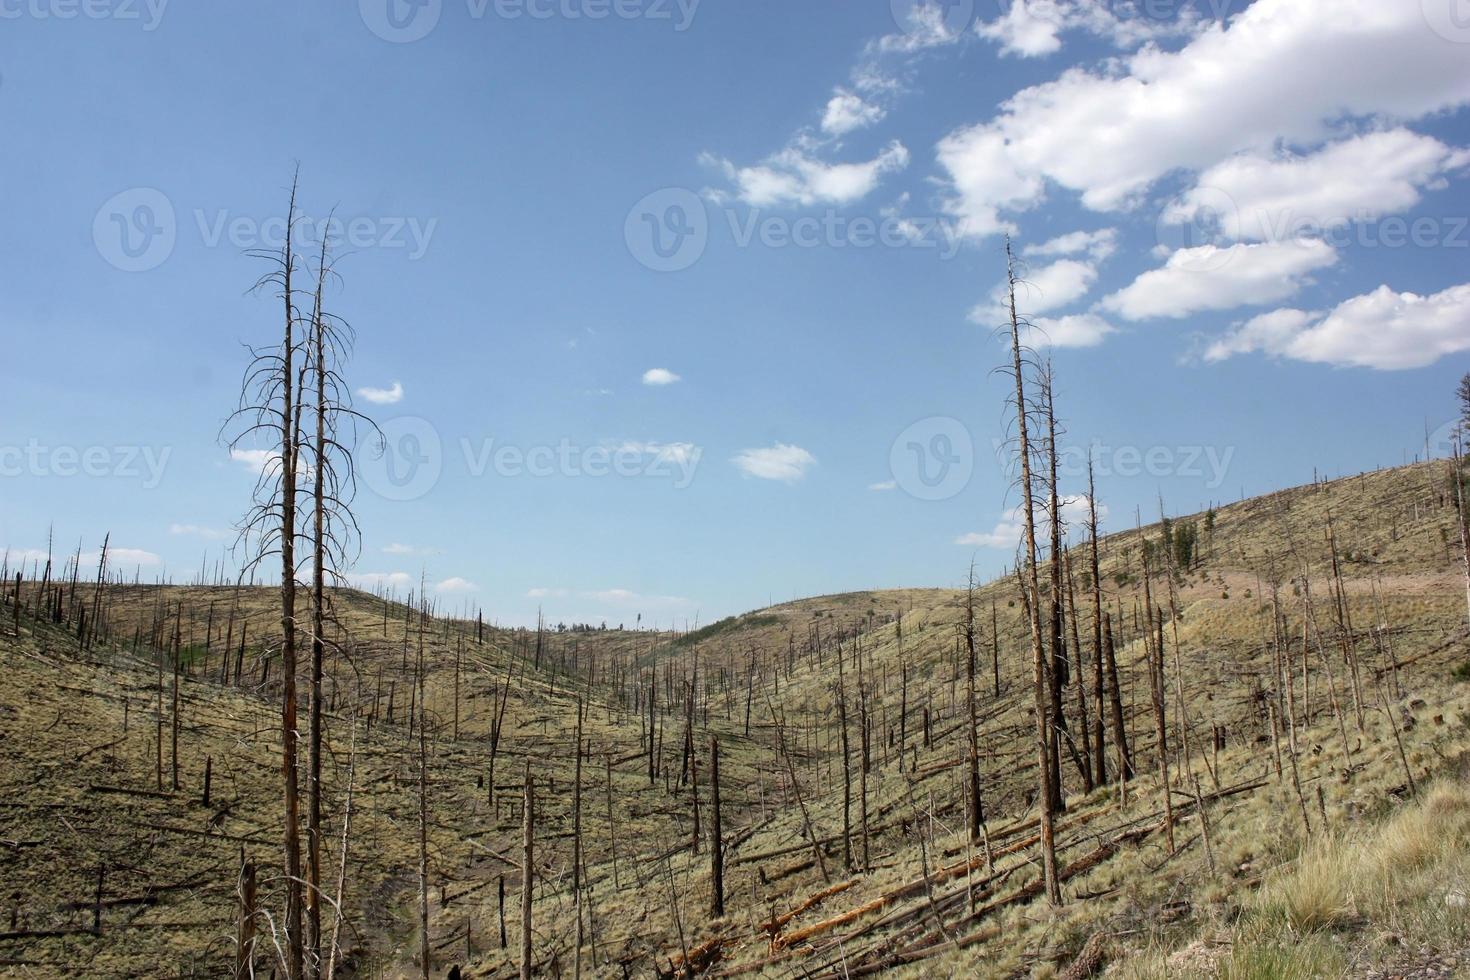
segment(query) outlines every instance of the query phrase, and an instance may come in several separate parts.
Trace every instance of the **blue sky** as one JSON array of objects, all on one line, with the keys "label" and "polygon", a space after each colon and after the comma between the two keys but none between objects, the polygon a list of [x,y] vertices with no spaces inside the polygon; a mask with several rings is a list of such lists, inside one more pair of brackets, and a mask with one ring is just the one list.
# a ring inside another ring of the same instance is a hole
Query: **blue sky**
[{"label": "blue sky", "polygon": [[424,576],[447,602],[502,620],[696,622],[802,594],[961,582],[972,557],[990,574],[1013,556],[1007,483],[993,447],[1005,435],[1003,349],[989,333],[1008,231],[1035,286],[1021,297],[1054,361],[1069,460],[1091,446],[1099,461],[1098,495],[1116,529],[1163,497],[1172,511],[1411,459],[1453,414],[1453,384],[1469,365],[1470,22],[1452,1],[1100,2],[796,3],[756,0],[369,0],[336,4],[0,0],[0,268],[5,367],[0,392],[0,546],[40,549],[53,522],[62,550],[112,537],[121,568],[183,579],[224,548],[249,499],[252,458],[232,458],[216,438],[244,363],[242,344],[272,341],[276,305],[246,292],[261,267],[244,254],[276,233],[295,161],[313,230],[335,209],[341,284],[331,302],[360,335],[348,376],[390,436],[388,456],[365,460],[358,581],[403,586]]}]

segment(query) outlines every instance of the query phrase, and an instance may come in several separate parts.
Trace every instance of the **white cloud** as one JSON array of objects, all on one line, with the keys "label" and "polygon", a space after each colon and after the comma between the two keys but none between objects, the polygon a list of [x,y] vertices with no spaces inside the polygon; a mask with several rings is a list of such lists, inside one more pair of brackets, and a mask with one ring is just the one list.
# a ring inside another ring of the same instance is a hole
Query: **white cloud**
[{"label": "white cloud", "polygon": [[1204,170],[1243,150],[1266,150],[1279,144],[1311,146],[1342,132],[1343,119],[1409,120],[1470,102],[1470,72],[1465,71],[1463,46],[1448,43],[1425,25],[1419,3],[1376,0],[1257,0],[1225,24],[1211,24],[1176,52],[1150,47],[1093,71],[1073,68],[1054,80],[1016,93],[993,120],[955,131],[939,143],[938,156],[954,188],[949,207],[975,235],[1006,229],[1005,211],[1022,211],[1041,201],[1049,181],[1080,194],[1083,205],[1097,211],[1129,207],[1155,180],[1175,170]]},{"label": "white cloud", "polygon": [[867,487],[870,491],[883,492],[894,490],[897,485],[896,481],[892,480],[871,484]]},{"label": "white cloud", "polygon": [[819,159],[799,140],[758,165],[740,168],[728,161],[706,156],[705,161],[716,165],[736,188],[738,197],[753,207],[792,205],[809,206],[817,204],[845,205],[860,200],[876,188],[884,176],[904,169],[909,161],[909,151],[896,140],[891,142],[871,160],[854,163],[828,163]]},{"label": "white cloud", "polygon": [[861,96],[839,89],[835,95],[828,101],[821,124],[822,130],[830,135],[839,136],[874,124],[882,119],[885,113],[882,107],[865,101]]},{"label": "white cloud", "polygon": [[1024,345],[1034,348],[1050,347],[1055,348],[1084,348],[1097,346],[1110,334],[1116,332],[1116,327],[1094,312],[1056,317],[1031,317],[1030,326],[1022,330],[1020,339]]},{"label": "white cloud", "polygon": [[1051,257],[1076,255],[1086,253],[1096,262],[1102,262],[1111,256],[1116,250],[1117,233],[1113,227],[1092,232],[1082,231],[1073,232],[1056,237],[1038,245],[1028,245],[1022,251],[1023,256]]},{"label": "white cloud", "polygon": [[684,465],[698,462],[702,455],[703,450],[694,444],[685,442],[662,443],[653,441],[627,440],[609,447],[618,453],[652,456],[656,461],[678,465]]},{"label": "white cloud", "polygon": [[1177,223],[1199,220],[1203,214],[1218,222],[1220,232],[1233,240],[1279,241],[1331,231],[1351,221],[1369,221],[1410,208],[1418,202],[1422,190],[1442,181],[1445,173],[1470,161],[1470,153],[1453,150],[1436,139],[1400,129],[1351,136],[1308,155],[1243,153],[1210,167],[1199,176],[1197,186],[1164,212],[1164,220]]},{"label": "white cloud", "polygon": [[[132,548],[109,547],[106,554],[108,568],[156,567],[163,565],[163,560],[159,555],[145,550]],[[100,550],[82,553],[81,560],[84,568],[89,565],[94,568],[101,559]]]},{"label": "white cloud", "polygon": [[[1087,294],[1097,279],[1097,268],[1094,262],[1065,258],[1033,270],[1017,269],[1016,307],[1020,316],[1033,316],[1057,310],[1072,304]],[[993,288],[987,301],[974,308],[969,316],[972,321],[983,326],[993,327],[1009,322],[1008,284],[1001,282]]]},{"label": "white cloud", "polygon": [[[1005,512],[992,530],[987,532],[972,532],[960,536],[954,541],[957,545],[1014,550],[1020,545],[1025,532],[1024,515],[1020,507],[1014,507]],[[1089,498],[1085,495],[1061,496],[1061,512],[1063,528],[1085,527],[1089,519]],[[1050,522],[1046,506],[1037,505],[1034,512],[1037,525],[1038,545],[1050,535]],[[1097,508],[1099,523],[1105,522],[1108,512],[1107,506],[1099,504]]]},{"label": "white cloud", "polygon": [[234,461],[240,463],[253,473],[260,474],[264,473],[268,466],[274,469],[281,454],[262,449],[237,449],[231,448],[229,457]]},{"label": "white cloud", "polygon": [[235,536],[233,531],[218,529],[200,525],[190,524],[172,523],[169,528],[169,534],[177,536],[190,536],[216,540]]},{"label": "white cloud", "polygon": [[404,396],[404,388],[400,382],[394,381],[389,388],[362,387],[357,390],[357,394],[370,403],[380,405],[391,405],[400,403]]},{"label": "white cloud", "polygon": [[1058,34],[1072,30],[1083,30],[1108,40],[1119,46],[1133,46],[1148,40],[1168,35],[1193,33],[1200,29],[1201,22],[1192,8],[1183,7],[1178,18],[1138,16],[1117,17],[1103,0],[1010,0],[1004,13],[993,21],[977,24],[977,34],[999,43],[1003,54],[1025,57],[1038,57],[1056,52],[1063,46]]},{"label": "white cloud", "polygon": [[386,590],[402,590],[417,589],[419,578],[407,572],[389,572],[350,573],[343,577],[350,586],[367,591]]},{"label": "white cloud", "polygon": [[930,2],[916,0],[910,3],[891,5],[894,12],[901,12],[905,19],[900,25],[902,33],[887,35],[879,39],[873,47],[877,52],[909,54],[935,47],[944,46],[956,43],[963,38],[966,25],[954,17],[955,23],[950,23],[946,18],[947,5],[941,0]]},{"label": "white cloud", "polygon": [[1298,292],[1311,272],[1333,265],[1338,256],[1331,247],[1319,241],[1308,240],[1298,243],[1239,243],[1225,248],[1209,245],[1175,251],[1163,267],[1143,273],[1128,286],[1106,297],[1100,306],[1133,321],[1154,317],[1182,317],[1198,311],[1223,310],[1245,305],[1258,305],[1278,301]]},{"label": "white cloud", "polygon": [[438,582],[434,587],[436,591],[447,593],[470,593],[479,591],[479,586],[463,577],[451,577]]},{"label": "white cloud", "polygon": [[681,380],[681,376],[665,368],[654,368],[646,371],[642,376],[642,384],[649,386],[666,386],[676,383]]},{"label": "white cloud", "polygon": [[816,458],[806,450],[795,445],[779,444],[768,448],[745,449],[731,459],[735,466],[748,476],[764,479],[792,483],[799,481],[805,476],[808,469],[817,463]]},{"label": "white cloud", "polygon": [[1284,308],[1251,319],[1207,349],[1205,359],[1215,361],[1254,351],[1310,362],[1391,370],[1410,369],[1430,365],[1441,357],[1470,350],[1470,284],[1462,284],[1429,296],[1396,292],[1384,285],[1372,292],[1346,300],[1324,314]]}]

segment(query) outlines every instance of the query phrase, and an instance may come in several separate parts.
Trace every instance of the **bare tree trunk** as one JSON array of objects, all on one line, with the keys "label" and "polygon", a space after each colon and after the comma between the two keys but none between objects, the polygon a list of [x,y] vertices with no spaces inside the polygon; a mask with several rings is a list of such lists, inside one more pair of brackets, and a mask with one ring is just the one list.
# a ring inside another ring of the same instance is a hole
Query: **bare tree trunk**
[{"label": "bare tree trunk", "polygon": [[[1092,609],[1095,725],[1093,739],[1095,747],[1094,761],[1095,769],[1095,780],[1098,785],[1106,785],[1108,781],[1105,744],[1104,699],[1105,695],[1102,596],[1099,553],[1097,507],[1092,457],[1089,449],[1088,465],[1089,539]],[[1123,778],[1121,768],[1118,777]]]},{"label": "bare tree trunk", "polygon": [[519,971],[521,980],[530,980],[534,971],[532,933],[532,904],[535,872],[534,867],[534,785],[529,755],[525,764],[523,806],[523,832],[520,958]]},{"label": "bare tree trunk", "polygon": [[710,829],[711,875],[711,917],[717,919],[725,916],[724,893],[724,858],[720,785],[721,781],[719,765],[720,759],[718,737],[710,736],[710,771],[712,806]]},{"label": "bare tree trunk", "polygon": [[241,904],[238,931],[235,976],[236,980],[251,980],[254,975],[255,932],[257,927],[255,923],[257,890],[255,865],[246,862],[242,869],[240,883]]},{"label": "bare tree trunk", "polygon": [[1017,282],[1009,241],[1007,239],[1007,281],[1010,317],[1012,359],[1019,440],[1018,454],[1021,472],[1022,508],[1025,526],[1024,565],[1030,591],[1029,616],[1032,637],[1034,706],[1037,728],[1040,826],[1039,843],[1042,853],[1045,892],[1051,905],[1060,905],[1062,901],[1057,871],[1054,836],[1054,820],[1055,806],[1048,735],[1051,725],[1048,716],[1049,706],[1046,687],[1045,651],[1039,610],[1040,596],[1037,568],[1037,548],[1028,418],[1019,334],[1020,322],[1016,311],[1015,292]]},{"label": "bare tree trunk", "polygon": [[572,884],[576,922],[575,932],[574,975],[577,980],[581,980],[582,970],[582,948],[584,940],[582,878],[582,862],[583,858],[582,837],[582,720],[583,703],[579,697],[576,703],[577,716],[575,738],[574,786],[573,795],[573,847]]}]

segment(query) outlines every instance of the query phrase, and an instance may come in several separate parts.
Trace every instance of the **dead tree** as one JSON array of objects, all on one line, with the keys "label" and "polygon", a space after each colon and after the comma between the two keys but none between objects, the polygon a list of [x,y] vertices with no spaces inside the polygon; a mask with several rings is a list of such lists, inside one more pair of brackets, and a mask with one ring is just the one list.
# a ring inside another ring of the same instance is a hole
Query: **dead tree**
[{"label": "dead tree", "polygon": [[1019,444],[1017,453],[1019,465],[1025,536],[1023,542],[1024,583],[1029,589],[1028,616],[1032,640],[1033,690],[1037,739],[1040,824],[1039,843],[1042,853],[1045,892],[1050,904],[1060,905],[1061,896],[1055,852],[1054,827],[1055,801],[1049,737],[1050,729],[1046,658],[1040,614],[1040,594],[1037,564],[1037,542],[1028,418],[1020,327],[1015,298],[1017,279],[1010,243],[1007,238],[1007,286],[1010,322],[1010,336]]},{"label": "dead tree", "polygon": [[225,423],[225,430],[237,427],[228,444],[232,451],[253,450],[261,438],[270,446],[254,490],[254,503],[243,523],[237,543],[252,553],[240,572],[243,577],[272,555],[280,559],[281,705],[284,870],[286,899],[283,952],[288,980],[301,980],[305,947],[302,929],[302,880],[297,747],[296,554],[298,475],[301,439],[300,316],[294,279],[299,261],[294,240],[296,183],[293,178],[282,248],[252,253],[271,264],[271,270],[257,281],[256,290],[273,290],[284,308],[282,341],[278,347],[251,348],[252,359],[244,375],[239,406]]},{"label": "dead tree", "polygon": [[529,755],[525,763],[524,780],[523,813],[521,924],[519,973],[522,980],[530,980],[534,971],[532,933],[532,908],[534,877],[534,785]]},{"label": "dead tree", "polygon": [[724,893],[724,858],[719,765],[720,759],[718,738],[711,735],[710,746],[711,814],[710,829],[711,873],[711,917],[717,919],[725,916]]},{"label": "dead tree", "polygon": [[983,809],[982,805],[979,764],[979,746],[976,691],[977,657],[975,637],[975,575],[972,561],[967,585],[964,633],[966,648],[966,688],[967,770],[967,802],[966,810],[970,842],[978,842],[982,838]]}]

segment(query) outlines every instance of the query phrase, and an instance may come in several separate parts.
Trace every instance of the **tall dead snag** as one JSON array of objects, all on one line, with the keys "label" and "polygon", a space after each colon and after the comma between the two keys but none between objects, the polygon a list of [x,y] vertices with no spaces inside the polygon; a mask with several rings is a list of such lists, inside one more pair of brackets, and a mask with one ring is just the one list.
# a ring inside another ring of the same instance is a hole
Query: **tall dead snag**
[{"label": "tall dead snag", "polygon": [[1142,554],[1145,613],[1144,640],[1150,680],[1150,692],[1155,721],[1156,750],[1165,815],[1165,832],[1170,855],[1175,851],[1174,826],[1168,755],[1167,722],[1165,695],[1162,610],[1153,605],[1151,586],[1151,571],[1147,540],[1143,537],[1140,523],[1139,537]]},{"label": "tall dead snag", "polygon": [[256,282],[256,290],[273,289],[284,308],[281,346],[252,350],[252,359],[243,377],[240,403],[225,424],[226,429],[239,426],[229,443],[230,450],[251,451],[261,439],[271,447],[254,490],[254,503],[241,527],[239,543],[254,552],[241,571],[242,578],[272,555],[280,558],[281,708],[284,861],[286,905],[283,921],[283,950],[288,980],[302,980],[304,953],[302,926],[302,875],[298,775],[296,607],[296,557],[298,470],[301,448],[301,416],[298,357],[301,338],[297,328],[301,317],[293,278],[299,265],[294,239],[296,182],[293,178],[282,248],[251,253],[271,264],[272,269]]},{"label": "tall dead snag", "polygon": [[1064,630],[1064,621],[1062,528],[1063,524],[1057,469],[1056,427],[1050,366],[1041,371],[1040,383],[1046,427],[1045,451],[1048,464],[1047,484],[1050,543],[1050,582],[1048,639],[1050,647],[1050,661],[1047,673],[1052,719],[1048,746],[1051,759],[1051,777],[1053,781],[1052,803],[1057,813],[1065,813],[1066,805],[1061,783],[1061,744],[1065,740],[1089,790],[1091,775],[1081,764],[1067,726],[1062,690],[1070,681]]},{"label": "tall dead snag", "polygon": [[534,876],[534,786],[529,755],[525,763],[524,779],[523,814],[521,925],[519,974],[522,980],[530,980],[534,971],[532,935],[532,907]]},{"label": "tall dead snag", "polygon": [[583,856],[582,843],[582,754],[583,704],[579,696],[576,702],[577,719],[576,723],[575,746],[573,812],[573,842],[572,885],[576,918],[575,958],[574,977],[580,980],[582,973],[582,948],[584,940],[583,920],[582,867]]},{"label": "tall dead snag", "polygon": [[844,866],[849,873],[854,869],[853,854],[851,844],[851,810],[852,782],[844,667],[843,666],[844,656],[840,643],[837,650],[838,675],[837,697],[843,773],[843,790],[842,813],[843,831],[842,835]]},{"label": "tall dead snag", "polygon": [[977,656],[975,637],[975,576],[973,561],[969,573],[966,598],[964,636],[966,647],[966,681],[967,777],[966,813],[970,842],[981,841],[983,817],[979,764],[979,747],[976,693]]},{"label": "tall dead snag", "polygon": [[[1467,514],[1464,487],[1464,453],[1460,432],[1454,435],[1452,471],[1455,493],[1458,531],[1460,536],[1462,551],[1462,569],[1464,574],[1467,606],[1467,616],[1470,616],[1470,514]],[[1466,411],[1470,413],[1470,391],[1465,387],[1470,381],[1470,374],[1461,383],[1463,392],[1462,397],[1466,399]],[[1470,432],[1470,415],[1462,424],[1462,430]],[[17,586],[17,610],[19,590]],[[17,620],[17,636],[19,632]]]},{"label": "tall dead snag", "polygon": [[[1098,785],[1107,785],[1108,779],[1105,753],[1104,694],[1104,656],[1102,598],[1098,534],[1098,522],[1093,462],[1090,449],[1088,456],[1089,558],[1091,585],[1093,640],[1093,675],[1095,722],[1093,735],[1095,780]],[[1124,779],[1120,768],[1119,779]],[[1121,716],[1121,704],[1117,710]],[[1121,719],[1117,726],[1121,730]]]},{"label": "tall dead snag", "polygon": [[416,678],[416,700],[418,716],[418,859],[420,934],[420,960],[423,980],[428,980],[431,968],[431,954],[429,924],[428,867],[428,822],[427,729],[429,722],[425,693],[424,624],[426,617],[426,608],[420,612],[418,623],[418,640],[415,672]]},{"label": "tall dead snag", "polygon": [[1019,444],[1018,455],[1025,534],[1023,559],[1025,583],[1029,589],[1028,614],[1032,642],[1033,692],[1037,738],[1040,824],[1039,837],[1044,875],[1044,888],[1049,902],[1055,906],[1062,902],[1057,870],[1054,835],[1055,804],[1051,768],[1049,704],[1045,652],[1039,606],[1040,601],[1034,497],[1030,457],[1031,453],[1020,328],[1015,299],[1017,280],[1010,242],[1007,238],[1006,248],[1011,350]]},{"label": "tall dead snag", "polygon": [[1126,784],[1135,774],[1129,750],[1126,725],[1122,703],[1121,685],[1117,668],[1115,644],[1110,613],[1102,612],[1103,649],[1110,715],[1113,730],[1117,777],[1122,787],[1122,798],[1126,800]]},{"label": "tall dead snag", "polygon": [[711,877],[711,917],[717,919],[725,916],[724,893],[724,862],[719,762],[720,762],[718,737],[710,736],[710,772],[712,807],[710,827]]},{"label": "tall dead snag", "polygon": [[352,407],[350,387],[339,373],[351,350],[354,335],[349,323],[327,310],[325,292],[328,281],[335,276],[325,235],[317,258],[316,283],[308,335],[308,370],[313,382],[314,435],[310,445],[312,571],[310,694],[308,752],[308,876],[307,969],[313,980],[322,974],[322,802],[323,682],[328,612],[327,584],[341,582],[341,573],[355,557],[354,547],[360,536],[352,508],[356,489],[353,453],[355,423],[362,422],[378,433],[377,425]]}]

